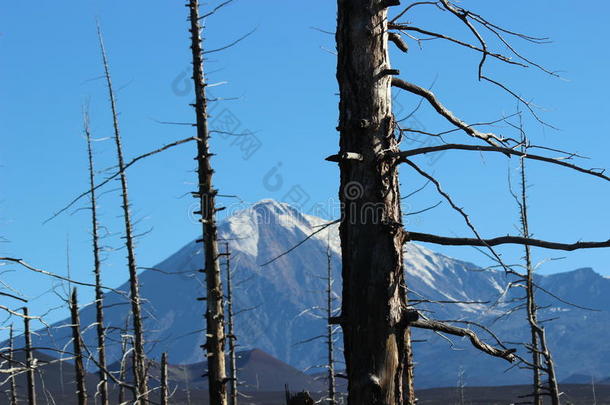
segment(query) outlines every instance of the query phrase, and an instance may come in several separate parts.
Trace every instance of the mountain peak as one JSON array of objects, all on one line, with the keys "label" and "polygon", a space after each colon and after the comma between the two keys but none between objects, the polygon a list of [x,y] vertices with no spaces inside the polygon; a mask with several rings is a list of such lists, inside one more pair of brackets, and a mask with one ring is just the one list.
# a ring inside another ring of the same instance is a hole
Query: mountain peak
[{"label": "mountain peak", "polygon": [[220,228],[220,238],[232,239],[231,248],[254,257],[258,256],[260,252],[259,248],[260,236],[277,240],[290,241],[291,245],[295,245],[312,235],[314,239],[324,239],[324,244],[330,241],[331,249],[338,253],[340,249],[337,225],[327,227],[330,234],[330,240],[326,231],[315,233],[322,226],[329,224],[324,219],[302,213],[299,209],[287,203],[269,199],[263,199],[247,207],[235,212],[223,221]]}]

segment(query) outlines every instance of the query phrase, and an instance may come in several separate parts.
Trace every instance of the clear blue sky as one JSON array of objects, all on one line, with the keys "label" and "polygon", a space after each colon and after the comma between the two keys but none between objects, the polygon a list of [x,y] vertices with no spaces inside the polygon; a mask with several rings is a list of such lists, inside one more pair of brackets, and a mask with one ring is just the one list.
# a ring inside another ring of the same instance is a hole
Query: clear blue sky
[{"label": "clear blue sky", "polygon": [[[110,59],[127,157],[132,157],[172,141],[193,135],[191,127],[160,125],[154,120],[192,122],[192,93],[188,77],[189,66],[187,10],[180,1],[3,2],[0,6],[0,130],[3,138],[0,153],[0,235],[11,241],[0,245],[0,254],[23,258],[33,264],[61,274],[66,274],[66,244],[69,239],[72,277],[85,281],[92,280],[88,212],[83,210],[64,215],[43,226],[42,222],[87,186],[85,145],[81,129],[81,105],[89,99],[93,134],[100,139],[112,134],[95,30],[95,18],[100,18]],[[335,31],[336,2],[328,0],[302,2],[240,0],[209,20],[205,34],[207,50],[221,47],[256,27],[252,36],[227,51],[210,54],[207,66],[211,82],[228,82],[212,89],[215,96],[240,98],[213,106],[212,121],[232,122],[236,131],[252,131],[261,145],[253,154],[233,139],[214,138],[216,182],[222,193],[239,195],[247,203],[268,197],[289,202],[300,189],[304,210],[337,198],[338,168],[323,159],[338,150],[334,38],[311,27]],[[500,24],[532,35],[552,37],[552,44],[538,46],[516,41],[525,54],[553,70],[560,70],[565,80],[554,79],[538,71],[489,63],[488,72],[543,108],[537,112],[560,131],[553,131],[526,117],[527,131],[534,142],[577,152],[591,157],[583,166],[610,167],[609,81],[610,59],[606,53],[610,4],[594,1],[495,2],[472,0],[461,3]],[[194,145],[186,145],[140,164],[129,171],[130,188],[138,232],[152,231],[140,239],[137,252],[140,266],[152,266],[198,235],[199,228],[189,215],[193,202],[185,193],[193,190]],[[537,237],[563,241],[609,239],[609,184],[561,169],[530,163],[532,230]],[[426,87],[430,85],[447,106],[468,122],[490,121],[515,111],[515,100],[490,85],[476,80],[477,54],[439,41],[425,42],[420,50],[412,40],[410,54],[393,54],[393,63],[406,79]],[[445,153],[437,160],[418,159],[424,168],[436,175],[486,237],[516,232],[516,208],[507,191],[508,171],[518,160],[466,152]],[[31,298],[32,312],[41,314],[61,301],[50,291],[57,284],[14,267],[15,272],[2,274],[2,279]],[[537,250],[536,258],[567,257],[544,265],[541,272],[557,272],[587,266],[610,276],[609,249],[568,254]],[[444,204],[429,212],[409,218],[408,229],[447,235],[470,235],[462,220]],[[407,18],[422,28],[446,31],[468,41],[472,37],[452,18],[431,8],[421,8]],[[112,235],[106,243],[119,248],[121,227],[116,191],[100,197],[100,219]],[[123,250],[106,254],[104,283],[115,287],[127,278]],[[430,131],[449,129],[425,104],[416,116],[418,125]],[[472,248],[433,248],[444,253],[484,265],[489,261]],[[98,169],[114,165],[113,143],[101,141],[95,144]],[[407,203],[406,210],[417,211],[441,200],[430,187]],[[404,194],[422,185],[424,180],[407,168],[400,170]],[[396,96],[398,112],[412,109],[418,100],[404,93]],[[520,250],[505,249],[506,262],[518,262]],[[447,137],[447,141],[470,141],[460,132]],[[48,314],[50,321],[66,316],[63,309]],[[514,135],[506,125],[494,128],[499,134]],[[81,292],[83,302],[91,299],[91,292]],[[0,297],[3,304],[16,304]]]}]

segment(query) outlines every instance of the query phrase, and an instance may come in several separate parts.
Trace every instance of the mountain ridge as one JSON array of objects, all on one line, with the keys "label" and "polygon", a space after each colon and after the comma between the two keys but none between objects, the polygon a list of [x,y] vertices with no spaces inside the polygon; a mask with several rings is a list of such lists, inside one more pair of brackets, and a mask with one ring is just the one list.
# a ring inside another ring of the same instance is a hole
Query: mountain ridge
[{"label": "mountain ridge", "polygon": [[[298,344],[324,332],[325,322],[313,308],[324,304],[325,285],[320,276],[326,273],[326,251],[329,243],[334,279],[335,310],[340,306],[341,265],[338,224],[334,224],[308,238],[315,231],[329,221],[302,213],[290,205],[272,200],[264,200],[226,218],[219,226],[219,237],[229,243],[233,256],[235,284],[235,309],[240,312],[236,319],[236,331],[242,351],[257,348],[301,370],[324,361],[324,345],[319,343]],[[539,293],[540,306],[550,306],[540,314],[546,318],[561,314],[561,319],[548,325],[550,346],[556,351],[560,378],[579,373],[605,377],[610,374],[610,344],[601,342],[600,338],[610,333],[609,304],[605,298],[610,294],[610,281],[587,267],[568,272],[535,277],[540,286],[565,300],[557,301],[547,294]],[[147,350],[151,358],[159,358],[162,351],[168,351],[173,362],[184,364],[199,363],[204,356],[200,347],[204,325],[204,304],[195,300],[206,292],[199,270],[203,262],[201,245],[191,241],[157,265],[140,273],[141,288],[144,304]],[[410,300],[494,302],[504,292],[508,277],[501,271],[484,271],[474,264],[444,256],[420,245],[408,244],[405,249],[405,268]],[[520,384],[527,381],[527,372],[516,369],[503,373],[509,365],[502,360],[489,358],[471,348],[467,341],[454,339],[453,347],[433,333],[415,330],[414,340],[427,340],[427,344],[415,343],[416,383],[419,387],[454,385],[461,366],[470,385]],[[493,321],[508,306],[504,302],[492,308],[482,303],[441,305],[419,302],[414,304],[423,311],[434,311],[433,316],[438,319],[472,320],[490,326],[506,341],[528,341],[524,314],[514,314],[500,321]],[[120,294],[108,293],[105,300],[107,325],[111,328],[108,351],[110,363],[120,357],[120,328],[129,323],[128,301]],[[71,337],[65,327],[52,332],[42,331],[35,344],[59,347]],[[94,308],[90,306],[81,310],[81,323],[86,326],[95,320]],[[565,303],[571,302],[603,311],[599,312],[582,311]],[[91,327],[84,335],[86,343],[95,346],[94,332]],[[599,348],[594,352],[581,353],[583,347]],[[517,294],[510,290],[505,296],[507,302]],[[299,247],[284,256],[278,256],[300,243]],[[259,266],[277,256],[275,261],[265,266]],[[67,321],[61,321],[56,326],[66,325]],[[126,284],[118,289],[126,291]]]}]

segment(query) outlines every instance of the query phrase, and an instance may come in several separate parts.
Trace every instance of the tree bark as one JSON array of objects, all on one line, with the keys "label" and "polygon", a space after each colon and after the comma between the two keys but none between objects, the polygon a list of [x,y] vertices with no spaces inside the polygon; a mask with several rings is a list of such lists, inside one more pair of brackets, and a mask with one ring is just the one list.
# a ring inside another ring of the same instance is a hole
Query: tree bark
[{"label": "tree bark", "polygon": [[26,365],[27,369],[26,378],[27,383],[28,405],[36,405],[36,393],[35,389],[34,368],[34,360],[32,350],[29,312],[27,307],[23,307],[24,323],[25,350],[26,356]]},{"label": "tree bark", "polygon": [[88,114],[85,114],[84,123],[84,127],[87,143],[90,191],[92,234],[92,245],[94,262],[96,321],[96,328],[98,344],[98,361],[100,369],[99,374],[100,381],[98,387],[100,405],[108,405],[108,387],[106,373],[105,334],[103,304],[104,296],[102,288],[101,275],[101,265],[99,243],[99,232],[97,216],[97,208],[95,182],[95,172],[93,155],[93,151],[89,126]]},{"label": "tree bark", "polygon": [[327,350],[328,372],[328,404],[333,405],[337,405],[336,396],[335,369],[334,348],[334,332],[333,328],[336,327],[331,323],[331,319],[333,316],[333,309],[332,305],[333,301],[332,288],[333,280],[331,259],[330,244],[328,244],[326,253],[327,259],[327,329]]},{"label": "tree bark", "polygon": [[78,310],[77,291],[74,287],[70,299],[70,306],[73,340],[73,344],[75,359],[74,363],[75,367],[75,376],[76,380],[78,405],[87,405],[87,395],[85,381],[85,370],[83,360],[82,339],[80,329],[80,322]]},{"label": "tree bark", "polygon": [[[18,405],[17,392],[17,387],[16,383],[15,374],[13,373],[10,377],[10,391],[9,395],[10,399],[10,405]],[[11,323],[9,331],[9,367],[13,367],[14,361],[14,341],[13,330],[13,326]]]},{"label": "tree bark", "polygon": [[545,360],[545,368],[547,373],[548,379],[548,387],[552,405],[560,405],[560,393],[556,375],[554,362],[550,351],[547,346],[545,328],[540,327],[538,331],[540,340],[540,346],[542,350],[543,356]]},{"label": "tree bark", "polygon": [[379,0],[338,0],[338,22],[336,36],[338,54],[337,77],[340,91],[339,118],[340,145],[339,162],[341,181],[339,195],[342,205],[340,232],[342,251],[343,293],[341,323],[343,330],[348,382],[348,405],[401,405],[407,400],[405,390],[405,366],[407,359],[406,287],[404,282],[402,244],[404,238],[401,221],[400,195],[397,169],[395,159],[379,159],[386,152],[398,152],[397,140],[394,136],[394,121],[391,108],[391,76],[388,46],[386,2]]},{"label": "tree bark", "polygon": [[168,385],[168,377],[167,366],[168,368],[167,359],[167,352],[163,352],[161,360],[161,378],[160,405],[168,405],[169,403],[168,392],[169,394]]},{"label": "tree bark", "polygon": [[213,170],[211,164],[211,154],[209,150],[209,139],[206,94],[206,84],[204,72],[202,42],[200,35],[200,29],[199,0],[189,0],[192,60],[196,102],[195,101],[197,137],[198,190],[196,194],[200,201],[200,212],[202,225],[205,262],[204,270],[206,282],[206,341],[204,345],[207,359],[210,402],[211,405],[227,405],[225,352],[224,313],[223,292],[221,278],[217,237],[216,211],[215,198],[218,192],[213,187]]},{"label": "tree bark", "polygon": [[[127,343],[125,337],[121,337],[121,345],[122,355],[120,363],[119,378],[120,382],[124,382],[126,377],[126,359]],[[124,403],[126,399],[125,392],[125,388],[121,383],[118,388],[119,389],[118,396],[118,403],[120,404]],[[127,330],[124,331],[127,333]]]},{"label": "tree bark", "polygon": [[235,343],[236,339],[234,328],[233,294],[232,283],[231,262],[230,260],[231,256],[229,248],[229,244],[228,241],[225,245],[226,270],[227,290],[227,321],[229,349],[229,378],[230,382],[229,401],[229,405],[237,405],[238,402],[237,381],[236,352]]},{"label": "tree bark", "polygon": [[414,382],[414,366],[412,344],[411,332],[411,328],[407,328],[406,333],[405,344],[406,358],[405,381],[405,405],[416,405],[417,399],[415,395]]},{"label": "tree bark", "polygon": [[98,27],[98,35],[102,56],[113,120],[114,135],[120,176],[122,204],[125,233],[125,244],[127,252],[131,303],[133,320],[134,342],[134,379],[136,383],[137,404],[147,404],[148,398],[147,378],[145,370],[145,357],[143,328],[141,312],[141,303],[133,234],[125,166],[115,98],[107,57],[100,28]]}]

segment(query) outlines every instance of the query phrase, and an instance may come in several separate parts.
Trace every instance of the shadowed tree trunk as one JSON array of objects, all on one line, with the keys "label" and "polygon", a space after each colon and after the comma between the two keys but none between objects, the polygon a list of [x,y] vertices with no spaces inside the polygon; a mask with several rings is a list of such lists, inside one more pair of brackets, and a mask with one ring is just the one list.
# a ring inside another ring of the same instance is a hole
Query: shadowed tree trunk
[{"label": "shadowed tree trunk", "polygon": [[218,192],[213,187],[213,171],[210,160],[212,155],[209,150],[209,138],[206,95],[206,84],[204,71],[199,8],[199,2],[195,0],[189,0],[192,60],[196,102],[195,101],[197,137],[198,190],[196,194],[200,201],[199,213],[201,216],[205,262],[204,270],[206,282],[206,341],[204,345],[207,359],[210,402],[211,405],[227,405],[227,400],[225,355],[224,312],[223,293],[220,270],[217,236],[216,211],[215,198]]},{"label": "shadowed tree trunk", "polygon": [[75,287],[71,292],[70,302],[71,322],[75,360],[74,359],[76,381],[78,405],[87,405],[87,395],[85,381],[85,370],[83,360],[82,339],[80,329],[80,322],[78,310],[77,291]]},{"label": "shadowed tree trunk", "polygon": [[229,398],[229,405],[237,405],[237,398],[238,394],[237,389],[237,374],[236,359],[235,344],[236,338],[234,330],[233,303],[232,275],[231,268],[231,255],[228,241],[225,245],[226,273],[227,289],[227,328],[228,332],[227,336],[229,344],[229,379],[230,383]]},{"label": "shadowed tree trunk", "polygon": [[105,334],[103,308],[103,301],[104,299],[101,280],[101,267],[99,243],[99,233],[97,217],[97,209],[95,183],[95,172],[92,146],[88,115],[85,111],[84,122],[84,127],[87,143],[89,174],[91,212],[92,232],[92,244],[94,263],[95,286],[96,328],[98,345],[97,350],[98,351],[99,375],[100,380],[98,387],[100,405],[108,405],[108,387],[106,373]]},{"label": "shadowed tree trunk", "polygon": [[168,387],[168,373],[167,369],[168,365],[167,360],[167,352],[163,352],[161,360],[161,379],[160,402],[161,405],[168,405],[169,401],[168,394],[169,394]]},{"label": "shadowed tree trunk", "polygon": [[125,244],[127,252],[128,267],[129,273],[130,295],[133,322],[134,344],[134,380],[136,385],[137,403],[146,404],[148,400],[147,376],[145,370],[145,358],[143,328],[141,310],[141,303],[133,234],[125,166],[115,98],[107,57],[100,28],[98,27],[98,34],[109,96],[113,121],[114,134],[120,177],[123,215],[125,231]]},{"label": "shadowed tree trunk", "polygon": [[330,243],[328,243],[326,252],[327,262],[327,323],[327,350],[328,372],[328,404],[337,405],[336,398],[335,370],[334,347],[334,330],[335,326],[330,322],[333,316],[333,292],[332,290],[333,280],[331,258]]},{"label": "shadowed tree trunk", "polygon": [[33,366],[34,362],[32,350],[31,334],[30,327],[30,320],[28,308],[24,306],[23,310],[24,320],[24,334],[25,342],[26,364],[27,370],[26,375],[27,389],[28,401],[28,405],[36,405],[36,396],[35,387],[34,370]]},{"label": "shadowed tree trunk", "polygon": [[340,226],[342,253],[343,294],[340,322],[343,329],[345,354],[348,379],[348,403],[354,405],[402,405],[411,401],[405,389],[407,355],[406,288],[404,281],[402,247],[404,239],[401,221],[400,193],[396,165],[392,159],[379,160],[383,151],[398,151],[397,141],[394,136],[394,122],[391,107],[391,68],[388,52],[387,17],[386,0],[339,0],[336,39],[338,54],[337,76],[340,93],[339,115],[340,151],[336,158],[339,162],[341,183],[339,195],[342,205],[342,220]]},{"label": "shadowed tree trunk", "polygon": [[[132,390],[132,396],[135,401],[138,397],[138,391],[137,387],[138,387],[140,383],[138,379],[140,378],[140,374],[134,372],[134,384]],[[134,369],[138,366],[137,361],[137,357],[136,355],[135,350],[131,353],[131,357],[132,367]],[[132,337],[131,342],[132,348],[134,345],[134,340]]]}]

